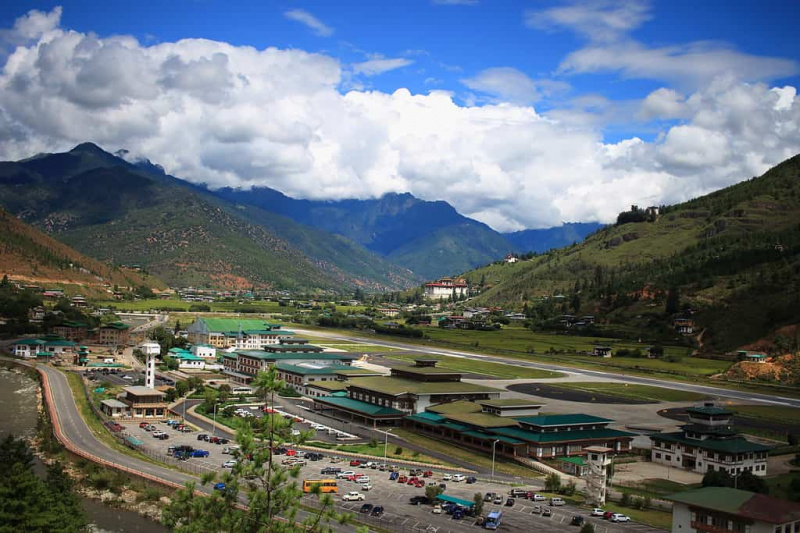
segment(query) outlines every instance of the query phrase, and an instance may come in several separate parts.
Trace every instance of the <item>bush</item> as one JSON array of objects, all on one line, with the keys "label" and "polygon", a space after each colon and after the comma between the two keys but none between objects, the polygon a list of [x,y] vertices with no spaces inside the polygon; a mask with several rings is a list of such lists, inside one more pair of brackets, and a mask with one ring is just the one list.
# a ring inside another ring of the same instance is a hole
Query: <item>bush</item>
[{"label": "bush", "polygon": [[620,505],[625,507],[629,507],[631,504],[631,497],[629,493],[625,492],[626,493],[623,493],[620,501]]},{"label": "bush", "polygon": [[573,496],[575,493],[577,489],[575,481],[571,481],[565,485],[562,489],[561,493],[567,496]]},{"label": "bush", "polygon": [[582,527],[580,531],[580,533],[595,533],[595,529],[593,524],[586,522]]},{"label": "bush", "polygon": [[394,455],[402,455],[403,453],[403,448],[399,446],[395,448]]},{"label": "bush", "polygon": [[156,488],[152,487],[145,487],[137,496],[137,501],[141,502],[144,501],[155,502],[159,500],[162,494]]}]

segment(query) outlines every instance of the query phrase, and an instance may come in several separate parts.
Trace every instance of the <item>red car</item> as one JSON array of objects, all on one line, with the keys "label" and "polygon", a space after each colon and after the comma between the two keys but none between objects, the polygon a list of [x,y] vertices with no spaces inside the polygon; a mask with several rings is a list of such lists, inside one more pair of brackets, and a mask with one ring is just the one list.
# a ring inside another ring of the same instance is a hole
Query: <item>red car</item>
[{"label": "red car", "polygon": [[361,462],[358,460],[351,460],[349,464],[352,467],[357,467],[361,465]]},{"label": "red car", "polygon": [[613,516],[614,512],[610,511],[606,511],[603,515],[603,519],[609,519]]},{"label": "red car", "polygon": [[425,487],[425,482],[421,480],[417,480],[414,484],[416,488],[421,488]]},{"label": "red car", "polygon": [[292,449],[290,449],[286,451],[286,455],[289,456],[295,456],[297,455],[297,451]]},{"label": "red car", "polygon": [[407,476],[400,476],[397,481],[399,483],[407,483],[408,479]]},{"label": "red car", "polygon": [[141,422],[139,425],[140,428],[145,428],[150,424],[147,422]]},{"label": "red car", "polygon": [[432,477],[433,476],[433,472],[429,470],[423,473],[423,477],[426,478]]}]

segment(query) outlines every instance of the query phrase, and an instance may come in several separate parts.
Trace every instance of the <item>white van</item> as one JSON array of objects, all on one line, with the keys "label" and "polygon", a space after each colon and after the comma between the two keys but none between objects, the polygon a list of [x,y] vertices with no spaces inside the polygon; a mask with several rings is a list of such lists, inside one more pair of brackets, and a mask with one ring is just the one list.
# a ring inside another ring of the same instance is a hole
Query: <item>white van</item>
[{"label": "white van", "polygon": [[552,497],[550,500],[550,505],[553,506],[562,506],[566,504],[565,500],[559,497]]},{"label": "white van", "polygon": [[235,394],[252,394],[252,389],[248,387],[237,387],[233,389],[232,388],[232,393]]},{"label": "white van", "polygon": [[369,484],[370,482],[370,478],[367,476],[362,476],[357,479],[357,483],[362,484]]}]

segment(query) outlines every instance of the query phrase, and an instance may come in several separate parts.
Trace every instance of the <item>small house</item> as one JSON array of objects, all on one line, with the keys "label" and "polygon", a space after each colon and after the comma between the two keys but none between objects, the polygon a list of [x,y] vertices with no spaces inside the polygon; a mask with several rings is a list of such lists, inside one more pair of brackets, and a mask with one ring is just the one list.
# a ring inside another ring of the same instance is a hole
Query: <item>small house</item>
[{"label": "small house", "polygon": [[604,358],[612,358],[612,348],[607,346],[595,346],[592,351],[591,355]]}]

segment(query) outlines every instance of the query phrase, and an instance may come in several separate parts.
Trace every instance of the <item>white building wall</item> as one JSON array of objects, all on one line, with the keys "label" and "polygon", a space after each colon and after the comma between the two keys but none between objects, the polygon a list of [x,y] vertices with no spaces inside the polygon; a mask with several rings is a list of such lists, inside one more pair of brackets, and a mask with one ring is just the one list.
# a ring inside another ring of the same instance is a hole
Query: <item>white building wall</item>
[{"label": "white building wall", "polygon": [[216,359],[216,348],[209,346],[203,346],[193,345],[191,351],[193,355],[207,359]]}]

